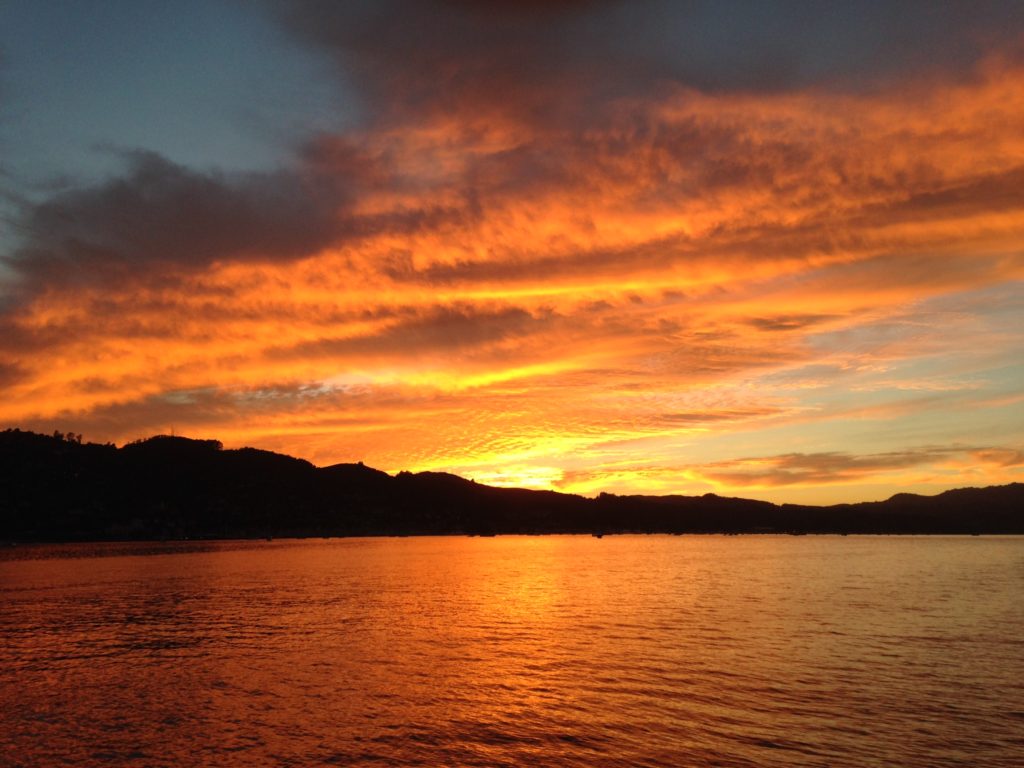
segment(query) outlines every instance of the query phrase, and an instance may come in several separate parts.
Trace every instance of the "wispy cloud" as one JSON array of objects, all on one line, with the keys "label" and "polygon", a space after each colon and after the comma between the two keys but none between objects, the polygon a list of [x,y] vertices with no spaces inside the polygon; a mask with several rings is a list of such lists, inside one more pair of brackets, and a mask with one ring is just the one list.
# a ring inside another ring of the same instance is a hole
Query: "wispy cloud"
[{"label": "wispy cloud", "polygon": [[863,455],[836,452],[809,454],[797,453],[755,458],[743,458],[701,466],[695,470],[700,475],[717,484],[733,487],[807,485],[822,485],[858,482],[907,469],[925,467],[936,473],[952,468],[958,470],[965,468],[990,471],[1024,467],[1024,454],[1013,448],[944,447],[938,448],[927,447],[915,449]]}]

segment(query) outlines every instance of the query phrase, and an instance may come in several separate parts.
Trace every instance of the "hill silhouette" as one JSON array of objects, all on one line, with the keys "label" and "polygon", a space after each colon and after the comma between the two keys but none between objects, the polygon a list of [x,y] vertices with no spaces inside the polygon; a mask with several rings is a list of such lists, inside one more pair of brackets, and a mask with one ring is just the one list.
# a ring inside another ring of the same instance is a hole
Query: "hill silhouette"
[{"label": "hill silhouette", "polygon": [[885,501],[820,507],[766,502],[717,496],[621,496],[604,493],[593,499],[555,492],[491,487],[447,473],[426,472],[391,475],[360,464],[340,464],[319,468],[304,460],[254,448],[224,449],[219,441],[157,436],[122,446],[83,443],[76,435],[45,435],[12,429],[0,432],[0,541],[65,541],[375,535],[537,533],[753,533],[1024,533],[1024,484],[954,490],[930,497],[901,493]]}]

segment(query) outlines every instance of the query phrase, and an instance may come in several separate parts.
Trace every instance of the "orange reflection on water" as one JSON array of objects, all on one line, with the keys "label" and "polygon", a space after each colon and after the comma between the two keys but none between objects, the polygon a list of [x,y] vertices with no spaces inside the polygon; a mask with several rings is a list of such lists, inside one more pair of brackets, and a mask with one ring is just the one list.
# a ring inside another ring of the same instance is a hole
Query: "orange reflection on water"
[{"label": "orange reflection on water", "polygon": [[1017,607],[1024,552],[1014,538],[583,536],[579,537],[461,537],[24,547],[0,556],[0,749],[18,762],[35,765],[183,764],[339,763],[440,764],[698,764],[790,766],[794,759],[844,764],[860,761],[940,764],[955,753],[983,754],[993,764],[1009,764],[1016,752],[1007,715],[1024,704],[1013,684],[1024,672],[1012,641],[1021,629]]}]

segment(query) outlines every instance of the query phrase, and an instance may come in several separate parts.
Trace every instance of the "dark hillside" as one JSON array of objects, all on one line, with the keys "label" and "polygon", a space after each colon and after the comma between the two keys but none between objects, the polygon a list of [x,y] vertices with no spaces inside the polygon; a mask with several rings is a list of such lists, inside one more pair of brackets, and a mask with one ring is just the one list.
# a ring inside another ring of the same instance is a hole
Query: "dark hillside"
[{"label": "dark hillside", "polygon": [[899,494],[886,501],[821,507],[784,505],[714,495],[661,497],[600,495],[595,500],[557,492],[489,487],[448,473],[400,473],[394,477],[358,463],[317,468],[305,460],[251,448],[224,450],[218,441],[158,436],[119,447],[84,443],[75,435],[43,435],[16,430],[0,432],[0,539],[10,541],[57,541],[355,535],[662,532],[667,533],[751,532],[810,533],[1024,533],[1024,484],[953,490],[933,497]]}]

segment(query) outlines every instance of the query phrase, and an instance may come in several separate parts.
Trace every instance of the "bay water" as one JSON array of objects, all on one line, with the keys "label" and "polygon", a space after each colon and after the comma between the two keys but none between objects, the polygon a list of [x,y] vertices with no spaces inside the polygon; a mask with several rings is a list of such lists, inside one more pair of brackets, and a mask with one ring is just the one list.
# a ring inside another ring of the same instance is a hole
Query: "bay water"
[{"label": "bay water", "polygon": [[0,552],[0,766],[305,766],[309,765],[488,766],[1024,766],[1024,537],[739,536],[501,536],[18,546]]}]

